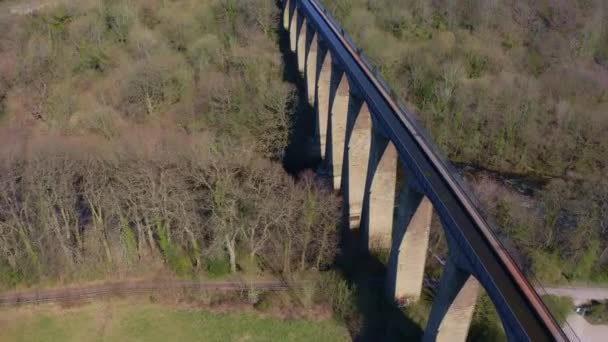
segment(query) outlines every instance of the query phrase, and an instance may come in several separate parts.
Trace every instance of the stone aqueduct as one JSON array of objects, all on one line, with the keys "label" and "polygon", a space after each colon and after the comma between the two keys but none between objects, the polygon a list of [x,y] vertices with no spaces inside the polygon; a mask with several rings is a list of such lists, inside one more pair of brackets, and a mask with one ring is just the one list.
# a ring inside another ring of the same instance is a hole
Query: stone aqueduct
[{"label": "stone aqueduct", "polygon": [[[342,194],[350,228],[359,230],[361,239],[369,249],[377,248],[390,250],[386,279],[386,294],[398,301],[416,301],[422,293],[431,222],[436,202],[445,208],[440,191],[433,191],[430,172],[423,174],[413,166],[412,156],[403,158],[391,134],[387,134],[387,124],[382,122],[382,107],[372,100],[367,88],[350,69],[349,62],[358,58],[359,50],[345,55],[350,43],[338,27],[315,0],[284,0],[283,27],[289,36],[290,49],[296,55],[298,70],[304,81],[309,104],[315,109],[316,133],[322,159],[333,179],[333,188]],[[467,249],[462,237],[447,228],[459,226],[448,208],[438,211],[448,241],[449,253],[424,335],[424,341],[465,341],[480,290],[484,287],[496,306],[509,340],[567,340],[564,334],[535,294],[528,294],[529,288],[519,289],[528,313],[511,303],[519,298],[505,298],[506,289],[485,273],[489,267],[470,255],[475,248]],[[515,284],[522,283],[529,286],[526,280],[514,279]],[[336,47],[338,39],[343,41],[343,48]],[[537,321],[524,322],[533,315]],[[398,169],[404,170],[398,178]],[[524,302],[530,297],[532,304]]]}]

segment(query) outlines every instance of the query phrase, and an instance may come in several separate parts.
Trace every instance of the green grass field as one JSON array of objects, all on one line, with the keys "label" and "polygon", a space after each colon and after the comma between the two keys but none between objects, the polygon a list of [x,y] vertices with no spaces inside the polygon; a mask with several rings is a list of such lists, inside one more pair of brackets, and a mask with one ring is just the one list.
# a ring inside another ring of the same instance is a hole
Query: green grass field
[{"label": "green grass field", "polygon": [[180,308],[148,303],[135,303],[124,300],[114,300],[88,304],[73,308],[62,308],[52,305],[35,307],[9,308],[0,309],[0,341],[220,341],[224,342],[233,341],[346,341],[350,338],[345,328],[333,321],[282,320],[275,318],[263,318],[254,313],[236,314],[213,313],[197,309]]}]

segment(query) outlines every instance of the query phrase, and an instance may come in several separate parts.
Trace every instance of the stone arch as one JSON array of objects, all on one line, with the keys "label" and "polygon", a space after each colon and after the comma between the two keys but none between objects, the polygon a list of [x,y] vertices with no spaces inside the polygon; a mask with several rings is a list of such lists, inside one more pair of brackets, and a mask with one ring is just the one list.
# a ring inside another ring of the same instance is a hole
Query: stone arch
[{"label": "stone arch", "polygon": [[466,341],[474,311],[481,287],[479,281],[471,274],[457,265],[449,256],[444,267],[436,297],[435,297],[431,311],[424,334],[423,341]]},{"label": "stone arch", "polygon": [[306,18],[303,16],[301,16],[301,22],[299,30],[297,34],[297,45],[296,50],[298,70],[303,75],[305,71],[306,57],[306,43],[308,27]]},{"label": "stone arch", "polygon": [[320,66],[316,83],[316,97],[317,103],[316,107],[317,121],[317,131],[319,138],[320,151],[321,153],[321,158],[325,159],[326,155],[326,149],[329,119],[330,115],[329,108],[331,85],[331,75],[332,71],[331,60],[331,55],[329,51],[327,51]]},{"label": "stone arch", "polygon": [[307,88],[307,98],[310,105],[314,107],[315,101],[315,97],[317,85],[317,62],[318,48],[317,33],[313,30],[309,30],[311,31],[312,39],[307,51],[306,60],[306,71],[305,75]]},{"label": "stone arch", "polygon": [[380,138],[376,138],[372,144],[372,148],[378,151],[372,151],[372,158],[371,163],[377,163],[373,168],[370,164],[370,170],[369,175],[370,179],[369,202],[369,214],[367,218],[367,236],[368,248],[372,249],[376,248],[389,249],[391,245],[391,238],[392,234],[395,203],[398,153],[393,143],[389,141],[385,145],[379,142]]},{"label": "stone arch", "polygon": [[284,4],[283,15],[283,26],[286,31],[289,31],[291,20],[291,2],[290,0],[286,0]]},{"label": "stone arch", "polygon": [[364,102],[357,114],[355,120],[348,144],[348,177],[349,225],[351,229],[359,228],[363,206],[363,200],[370,156],[370,152],[372,135],[372,123],[371,114],[367,104]]},{"label": "stone arch", "polygon": [[[333,185],[335,190],[339,190],[341,186],[344,156],[346,145],[346,134],[347,128],[348,110],[350,98],[350,86],[347,74],[343,73],[339,78],[337,89],[331,102],[330,118],[331,122],[331,168],[333,179]],[[324,77],[329,75],[333,66],[331,58],[328,51],[329,59],[325,61],[323,68],[329,73],[323,73]],[[321,94],[321,88],[318,93]]]},{"label": "stone arch", "polygon": [[291,16],[291,21],[289,29],[290,37],[290,48],[292,52],[296,52],[297,43],[298,23],[298,16],[299,18],[297,7],[296,8],[295,7]]}]

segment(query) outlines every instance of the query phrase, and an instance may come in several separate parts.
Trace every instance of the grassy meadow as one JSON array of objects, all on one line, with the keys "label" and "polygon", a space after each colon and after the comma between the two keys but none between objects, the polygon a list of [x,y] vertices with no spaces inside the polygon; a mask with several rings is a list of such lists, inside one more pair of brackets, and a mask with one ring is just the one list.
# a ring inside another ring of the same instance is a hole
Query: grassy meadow
[{"label": "grassy meadow", "polygon": [[123,299],[101,302],[94,302],[71,308],[62,308],[51,305],[6,309],[0,309],[0,341],[31,342],[56,341],[123,341],[127,342],[144,341],[215,341],[219,342],[240,341],[346,341],[350,339],[347,330],[331,320],[310,321],[301,319],[284,320],[279,318],[263,317],[254,312],[238,313],[216,313],[195,308],[171,307],[149,303],[134,303]]}]

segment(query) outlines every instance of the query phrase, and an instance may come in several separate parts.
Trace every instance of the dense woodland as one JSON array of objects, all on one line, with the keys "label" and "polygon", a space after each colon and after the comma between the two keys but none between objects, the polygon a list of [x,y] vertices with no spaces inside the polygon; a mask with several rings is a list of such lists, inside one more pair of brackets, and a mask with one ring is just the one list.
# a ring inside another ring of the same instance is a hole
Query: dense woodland
[{"label": "dense woodland", "polygon": [[[294,179],[279,165],[288,141],[296,93],[294,85],[284,81],[283,59],[278,46],[279,10],[275,1],[265,0],[74,0],[27,15],[0,16],[0,289],[164,274],[199,278],[234,274],[314,277],[318,288],[300,288],[296,300],[309,303],[321,287],[323,302],[356,333],[360,323],[355,307],[372,307],[371,316],[385,324],[386,310],[379,293],[350,287],[338,273],[317,274],[336,261],[339,202],[308,173]],[[441,149],[453,161],[544,180],[531,201],[516,194],[491,191],[494,185],[478,181],[474,186],[505,235],[523,252],[525,268],[547,282],[570,280],[603,280],[607,278],[608,204],[607,160],[608,150],[608,10],[601,0],[557,1],[495,1],[327,0],[326,4],[399,94],[416,112]],[[485,295],[480,301],[471,332],[476,338],[494,339],[502,333],[496,322],[487,323],[493,307]],[[404,309],[422,327],[429,309],[428,301]]]},{"label": "dense woodland", "polygon": [[295,87],[283,81],[282,59],[277,44],[278,7],[270,0],[222,1],[217,0],[145,1],[90,0],[69,2],[25,16],[16,16],[0,21],[0,98],[2,117],[0,127],[0,287],[143,276],[161,271],[182,276],[212,276],[230,272],[290,274],[295,271],[326,268],[336,254],[337,200],[315,184],[312,176],[301,176],[298,183],[281,168],[280,159],[288,140],[290,107]]},{"label": "dense woodland", "polygon": [[554,283],[569,280],[608,281],[608,71],[608,4],[602,0],[483,1],[479,0],[325,0],[325,4],[396,92],[416,113],[440,149],[452,161],[538,180],[543,184],[531,200],[509,192],[496,192],[491,182],[481,181],[473,185],[500,229],[523,254],[522,266],[545,282]]}]

